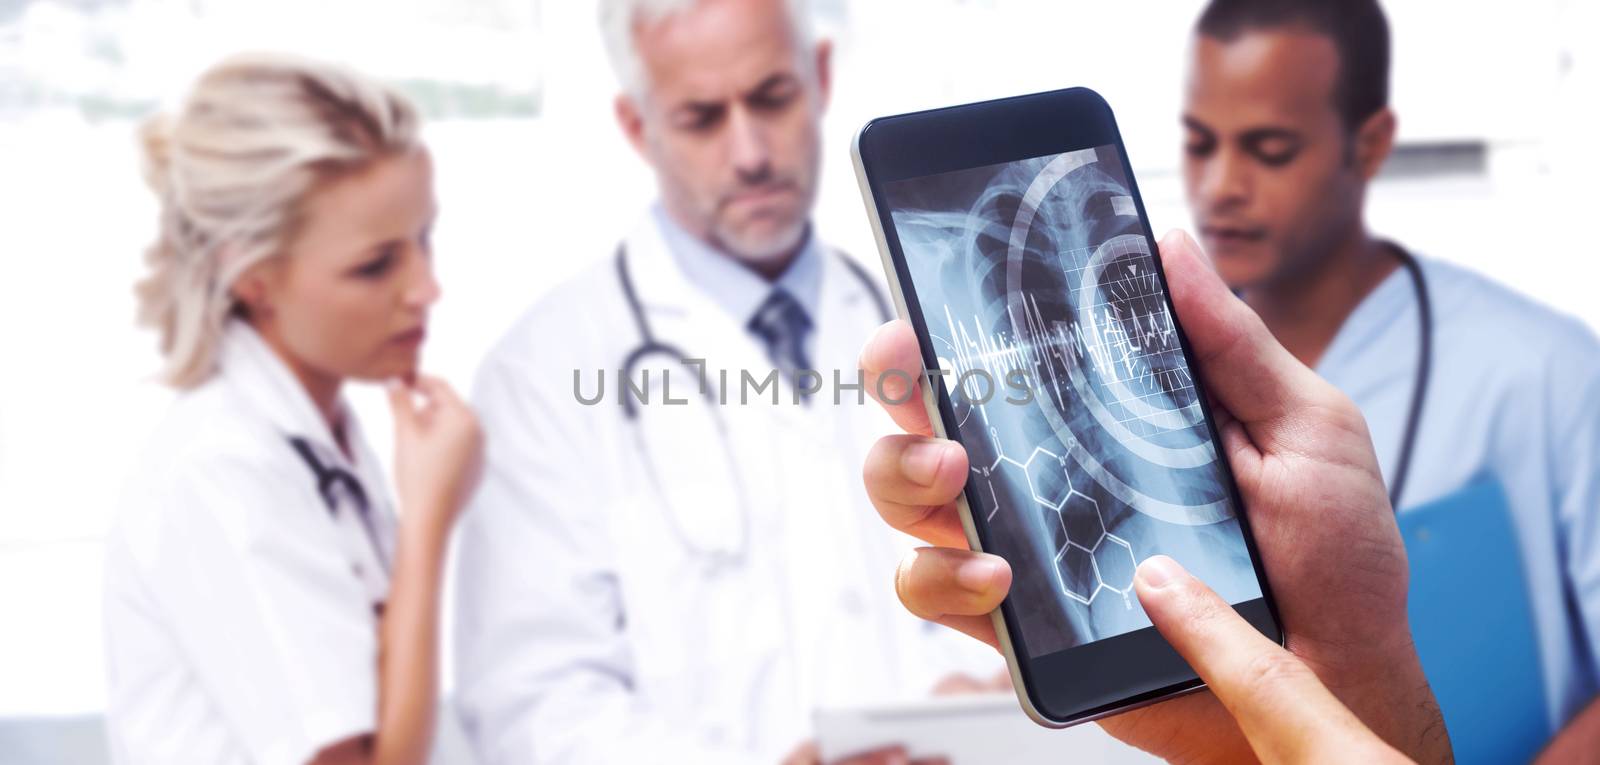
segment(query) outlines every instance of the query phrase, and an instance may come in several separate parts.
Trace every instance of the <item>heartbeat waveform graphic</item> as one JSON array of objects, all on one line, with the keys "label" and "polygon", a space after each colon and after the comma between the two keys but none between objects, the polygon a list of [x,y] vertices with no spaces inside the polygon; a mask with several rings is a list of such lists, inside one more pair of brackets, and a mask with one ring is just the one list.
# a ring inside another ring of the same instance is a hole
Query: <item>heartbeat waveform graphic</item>
[{"label": "heartbeat waveform graphic", "polygon": [[[957,320],[947,304],[944,309],[949,342],[955,356],[949,360],[958,380],[969,371],[981,369],[998,381],[1018,369],[1029,373],[1040,390],[1049,391],[1059,407],[1064,407],[1068,372],[1081,369],[1101,389],[1112,394],[1108,403],[1127,407],[1157,397],[1168,403],[1178,391],[1192,390],[1193,382],[1183,361],[1176,329],[1162,297],[1160,282],[1147,253],[1115,247],[1117,278],[1102,281],[1091,278],[1090,267],[1079,262],[1093,259],[1090,248],[1062,254],[1065,276],[1079,284],[1073,291],[1081,308],[1073,320],[1045,319],[1035,294],[1025,291],[1007,306],[1008,330],[990,330],[979,315],[972,316],[969,322]],[[1139,418],[1130,413],[1117,418],[1125,423]],[[1108,277],[1113,268],[1107,268],[1097,276]]]}]

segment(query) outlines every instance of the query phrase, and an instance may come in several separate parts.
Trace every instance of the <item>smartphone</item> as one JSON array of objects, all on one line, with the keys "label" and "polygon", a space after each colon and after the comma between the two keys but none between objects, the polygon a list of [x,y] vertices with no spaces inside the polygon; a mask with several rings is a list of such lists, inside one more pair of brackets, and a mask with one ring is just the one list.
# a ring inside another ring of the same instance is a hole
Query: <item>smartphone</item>
[{"label": "smartphone", "polygon": [[937,434],[965,445],[971,469],[959,507],[971,547],[1006,558],[1013,570],[1012,589],[993,619],[1021,702],[1034,721],[1056,728],[1089,721],[1201,688],[1204,683],[1152,626],[1133,589],[1135,566],[1146,557],[1165,553],[1204,581],[1265,635],[1282,644],[1280,624],[1232,475],[1222,452],[1201,379],[1171,304],[1159,255],[1111,107],[1093,90],[1075,88],[870,120],[857,134],[853,151],[858,177],[899,314],[916,329],[925,369],[924,401]]}]

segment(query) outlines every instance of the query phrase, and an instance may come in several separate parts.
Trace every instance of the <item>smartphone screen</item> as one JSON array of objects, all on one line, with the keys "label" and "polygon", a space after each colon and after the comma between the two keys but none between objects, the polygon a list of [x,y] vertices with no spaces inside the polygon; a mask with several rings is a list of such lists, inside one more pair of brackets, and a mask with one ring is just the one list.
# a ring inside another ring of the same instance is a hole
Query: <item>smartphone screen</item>
[{"label": "smartphone screen", "polygon": [[1036,657],[1151,625],[1132,591],[1138,561],[1157,553],[1172,556],[1233,604],[1261,596],[1219,457],[1202,412],[1199,391],[1177,335],[1162,283],[1115,146],[1109,145],[896,182],[886,187],[888,205],[957,418],[978,490],[973,511],[986,519],[993,549],[1021,572],[1012,591],[1028,652]]},{"label": "smartphone screen", "polygon": [[873,188],[880,223],[894,244],[897,276],[929,363],[942,382],[941,413],[947,435],[963,443],[971,461],[966,497],[984,549],[1009,560],[1014,581],[1004,608],[1012,648],[1033,683],[1055,688],[1036,701],[1058,720],[1199,682],[1154,631],[1132,588],[1137,564],[1155,554],[1172,556],[1276,639],[1241,509],[1168,296],[1146,219],[1109,110],[1080,94],[1086,106],[1044,104],[1080,126],[1021,140],[1010,158],[1004,143],[971,153],[958,125],[1014,136],[1005,120],[1035,125],[1025,101],[998,115],[945,109],[905,126],[898,137],[937,154],[937,161],[904,162]]}]

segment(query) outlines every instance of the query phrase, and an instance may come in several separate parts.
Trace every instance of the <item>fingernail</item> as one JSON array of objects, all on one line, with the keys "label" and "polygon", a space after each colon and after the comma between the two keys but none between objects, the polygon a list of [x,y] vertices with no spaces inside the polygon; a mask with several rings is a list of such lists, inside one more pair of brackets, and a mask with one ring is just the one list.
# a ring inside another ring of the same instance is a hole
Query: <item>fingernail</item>
[{"label": "fingernail", "polygon": [[1186,231],[1179,229],[1174,229],[1166,235],[1173,238],[1175,246],[1186,246],[1198,255],[1201,261],[1214,268],[1214,263],[1209,254],[1199,242]]},{"label": "fingernail", "polygon": [[1140,581],[1150,588],[1159,589],[1183,574],[1183,569],[1176,561],[1165,555],[1157,555],[1148,558],[1140,564],[1137,570],[1137,575]]},{"label": "fingernail", "polygon": [[992,558],[986,556],[967,560],[960,565],[955,576],[958,584],[972,593],[981,594],[986,594],[992,589],[993,583],[1000,569],[1000,562]]},{"label": "fingernail", "polygon": [[902,471],[908,479],[922,486],[930,486],[937,477],[941,465],[949,453],[950,444],[938,441],[924,441],[910,445],[902,455]]}]

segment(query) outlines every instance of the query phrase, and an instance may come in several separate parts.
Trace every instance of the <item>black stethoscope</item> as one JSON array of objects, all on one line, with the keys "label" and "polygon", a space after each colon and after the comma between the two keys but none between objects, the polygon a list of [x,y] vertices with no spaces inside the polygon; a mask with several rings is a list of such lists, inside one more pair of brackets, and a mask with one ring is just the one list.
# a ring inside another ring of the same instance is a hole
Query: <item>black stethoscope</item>
[{"label": "black stethoscope", "polygon": [[1397,244],[1391,244],[1402,265],[1409,273],[1415,294],[1419,313],[1419,345],[1416,374],[1401,442],[1398,462],[1389,493],[1392,509],[1398,513],[1400,500],[1409,472],[1431,372],[1432,354],[1433,318],[1429,289],[1421,265],[1409,251]]},{"label": "black stethoscope", "polygon": [[1409,275],[1416,298],[1419,314],[1419,346],[1416,372],[1401,440],[1397,465],[1388,491],[1392,511],[1398,512],[1400,499],[1409,474],[1431,371],[1433,320],[1429,288],[1419,261],[1405,248],[1391,241],[1388,245]]},{"label": "black stethoscope", "polygon": [[[686,530],[657,470],[645,441],[638,406],[630,395],[621,395],[625,418],[631,423],[636,446],[644,463],[645,472],[657,496],[662,498],[665,505],[663,512],[672,533],[687,550],[709,563],[711,570],[741,564],[748,549],[751,523],[751,507],[725,421],[718,406],[707,406],[728,467],[727,474],[735,494],[735,503],[740,509],[738,540],[727,549],[717,549],[697,543]],[[686,367],[685,360],[690,357],[679,348],[656,337],[636,290],[629,266],[626,244],[621,244],[615,252],[615,265],[617,281],[640,337],[639,343],[624,356],[618,380],[632,379],[635,370],[646,358],[661,357],[672,364]],[[882,323],[892,319],[886,300],[867,271],[842,253],[837,253],[840,260],[863,286],[874,301]]]},{"label": "black stethoscope", "polygon": [[[315,479],[317,490],[324,502],[330,515],[337,520],[339,513],[337,490],[342,486],[356,504],[357,518],[363,529],[375,560],[380,567],[386,582],[391,574],[391,565],[372,520],[372,508],[370,500],[359,479],[348,471],[336,465],[326,465],[318,459],[310,443],[302,437],[290,437],[287,442],[306,465]],[[381,610],[383,604],[382,599],[374,594],[376,608]]]}]

